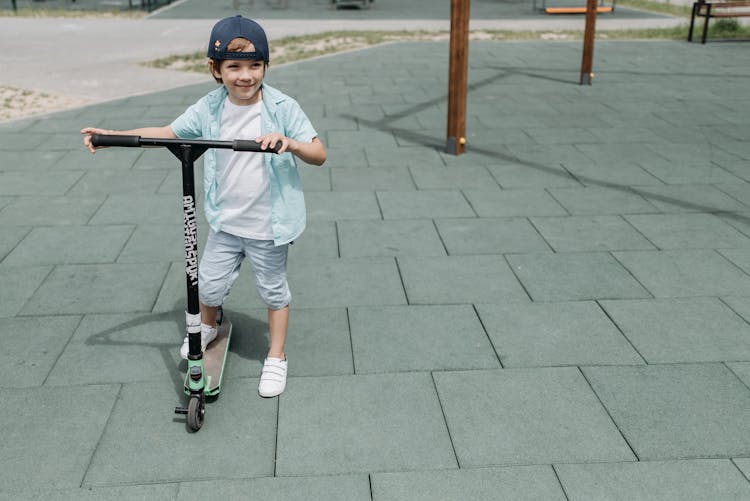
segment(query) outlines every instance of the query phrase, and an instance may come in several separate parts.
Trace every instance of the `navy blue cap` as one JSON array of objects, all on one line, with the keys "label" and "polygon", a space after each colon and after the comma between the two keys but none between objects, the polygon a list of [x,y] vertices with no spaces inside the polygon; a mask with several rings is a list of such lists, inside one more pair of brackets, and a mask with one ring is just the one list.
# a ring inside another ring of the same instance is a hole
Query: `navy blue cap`
[{"label": "navy blue cap", "polygon": [[[209,42],[207,57],[220,60],[231,59],[247,59],[269,61],[269,53],[267,37],[262,27],[253,20],[238,15],[231,17],[225,18],[217,22],[213,28]],[[227,43],[236,38],[244,38],[252,42],[255,48],[255,52],[227,52]]]}]

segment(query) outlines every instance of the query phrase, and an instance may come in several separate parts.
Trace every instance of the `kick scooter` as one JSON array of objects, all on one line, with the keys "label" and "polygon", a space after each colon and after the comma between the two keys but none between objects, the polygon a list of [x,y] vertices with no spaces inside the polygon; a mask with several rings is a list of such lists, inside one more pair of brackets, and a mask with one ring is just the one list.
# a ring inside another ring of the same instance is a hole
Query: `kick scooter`
[{"label": "kick scooter", "polygon": [[174,413],[186,415],[188,428],[193,431],[198,431],[202,426],[205,414],[205,406],[206,396],[215,396],[219,394],[231,336],[232,326],[224,317],[223,310],[219,308],[217,337],[206,349],[205,353],[201,353],[201,320],[198,291],[198,253],[196,212],[194,178],[194,163],[208,148],[220,148],[238,151],[277,153],[274,149],[261,150],[260,144],[252,140],[238,140],[230,141],[147,138],[129,135],[110,135],[92,134],[90,143],[96,147],[133,147],[156,146],[165,147],[182,162],[185,265],[187,293],[186,328],[189,346],[187,371],[185,378],[184,389],[188,399],[187,407],[177,406]]}]

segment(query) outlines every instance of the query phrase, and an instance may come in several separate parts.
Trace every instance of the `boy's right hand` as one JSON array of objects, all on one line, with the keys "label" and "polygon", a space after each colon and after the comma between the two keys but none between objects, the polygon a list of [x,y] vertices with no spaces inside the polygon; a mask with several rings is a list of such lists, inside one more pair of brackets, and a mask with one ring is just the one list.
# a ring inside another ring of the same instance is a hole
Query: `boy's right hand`
[{"label": "boy's right hand", "polygon": [[96,147],[92,145],[91,140],[92,134],[112,134],[114,131],[105,130],[96,128],[86,127],[79,132],[83,135],[83,144],[92,154],[96,152]]}]

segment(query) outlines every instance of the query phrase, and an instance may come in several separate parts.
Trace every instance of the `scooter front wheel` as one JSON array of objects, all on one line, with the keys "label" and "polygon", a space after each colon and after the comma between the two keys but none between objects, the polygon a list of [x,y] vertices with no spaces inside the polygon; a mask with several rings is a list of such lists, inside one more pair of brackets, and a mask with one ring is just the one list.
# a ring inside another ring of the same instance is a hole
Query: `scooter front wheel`
[{"label": "scooter front wheel", "polygon": [[205,412],[205,402],[203,396],[190,396],[187,415],[187,426],[194,432],[199,430],[203,423]]}]

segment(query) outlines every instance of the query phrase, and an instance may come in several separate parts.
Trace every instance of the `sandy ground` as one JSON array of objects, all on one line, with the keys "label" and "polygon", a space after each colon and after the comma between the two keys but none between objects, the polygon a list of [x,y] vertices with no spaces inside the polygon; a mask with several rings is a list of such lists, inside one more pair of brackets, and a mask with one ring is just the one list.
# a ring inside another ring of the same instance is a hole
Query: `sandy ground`
[{"label": "sandy ground", "polygon": [[42,92],[6,86],[0,86],[0,122],[30,117],[37,115],[68,109],[89,104],[91,101],[77,97],[57,95],[52,95]]}]

